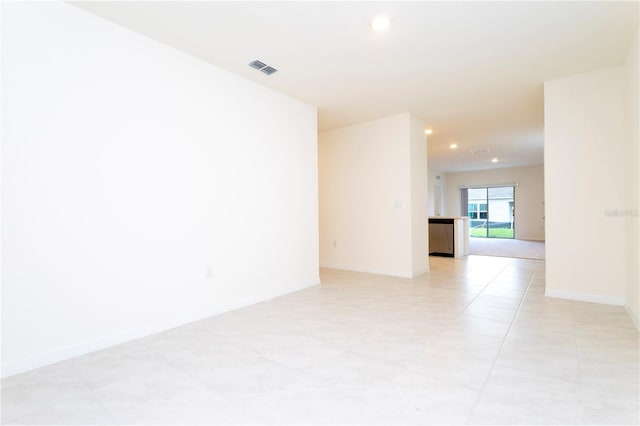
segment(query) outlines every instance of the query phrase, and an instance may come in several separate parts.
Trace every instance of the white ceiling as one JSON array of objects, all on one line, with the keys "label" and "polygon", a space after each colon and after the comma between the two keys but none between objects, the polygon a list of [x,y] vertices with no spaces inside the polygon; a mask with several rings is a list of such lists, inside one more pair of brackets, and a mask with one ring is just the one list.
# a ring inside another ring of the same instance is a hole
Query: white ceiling
[{"label": "white ceiling", "polygon": [[[73,2],[77,6],[235,73],[318,107],[320,129],[325,130],[405,112],[413,112],[435,131],[428,141],[430,167],[444,172],[543,164],[543,81],[622,63],[625,53],[638,26],[638,2],[255,2],[115,2]],[[393,22],[390,30],[383,34],[373,33],[369,26],[370,18],[382,12],[389,14]],[[279,69],[277,73],[267,76],[247,66],[255,58]],[[489,153],[471,155],[470,150],[490,149]],[[453,141],[460,146],[455,152],[448,149]],[[501,161],[494,165],[488,160],[497,156]]]}]

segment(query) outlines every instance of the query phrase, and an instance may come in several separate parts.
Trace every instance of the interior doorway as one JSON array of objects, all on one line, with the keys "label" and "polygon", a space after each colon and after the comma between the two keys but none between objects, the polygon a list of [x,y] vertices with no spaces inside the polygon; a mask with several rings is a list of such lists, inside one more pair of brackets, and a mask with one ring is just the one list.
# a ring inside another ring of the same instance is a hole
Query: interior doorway
[{"label": "interior doorway", "polygon": [[515,239],[515,186],[501,186],[499,187],[483,187],[465,188],[461,189],[461,200],[462,214],[469,217],[470,236],[478,238],[498,238]]}]

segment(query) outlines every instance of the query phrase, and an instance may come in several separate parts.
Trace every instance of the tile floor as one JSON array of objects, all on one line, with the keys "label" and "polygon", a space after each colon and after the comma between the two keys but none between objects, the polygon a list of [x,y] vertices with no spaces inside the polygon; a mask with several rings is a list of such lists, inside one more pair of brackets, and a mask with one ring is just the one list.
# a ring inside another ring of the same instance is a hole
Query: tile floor
[{"label": "tile floor", "polygon": [[2,380],[2,423],[7,424],[474,424],[639,424],[639,334],[623,308],[544,298],[544,262],[469,255],[468,259],[430,258],[432,272],[413,280],[323,269],[321,285],[115,347]]}]

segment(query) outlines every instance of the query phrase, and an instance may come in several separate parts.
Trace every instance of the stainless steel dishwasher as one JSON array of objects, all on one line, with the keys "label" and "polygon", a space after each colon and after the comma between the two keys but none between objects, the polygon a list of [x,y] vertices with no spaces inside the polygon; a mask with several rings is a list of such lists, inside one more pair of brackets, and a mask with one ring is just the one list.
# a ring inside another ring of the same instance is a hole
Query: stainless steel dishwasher
[{"label": "stainless steel dishwasher", "polygon": [[429,255],[440,256],[454,257],[454,219],[449,219],[429,218]]}]

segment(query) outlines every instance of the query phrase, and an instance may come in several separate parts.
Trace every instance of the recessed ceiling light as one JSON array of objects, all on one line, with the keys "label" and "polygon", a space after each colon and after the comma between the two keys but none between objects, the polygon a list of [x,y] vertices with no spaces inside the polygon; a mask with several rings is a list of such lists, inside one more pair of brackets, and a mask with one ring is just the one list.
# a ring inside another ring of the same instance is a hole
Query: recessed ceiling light
[{"label": "recessed ceiling light", "polygon": [[451,144],[450,145],[450,149],[456,149],[458,148],[458,144],[454,143],[453,143]]},{"label": "recessed ceiling light", "polygon": [[499,161],[498,158],[492,158],[492,160],[490,160],[494,163],[497,163]]},{"label": "recessed ceiling light", "polygon": [[372,19],[371,24],[372,29],[376,32],[383,32],[389,29],[389,28],[391,24],[391,19],[386,15],[379,15]]},{"label": "recessed ceiling light", "polygon": [[431,135],[433,132],[433,130],[431,129],[426,129],[425,132],[426,135]]}]

